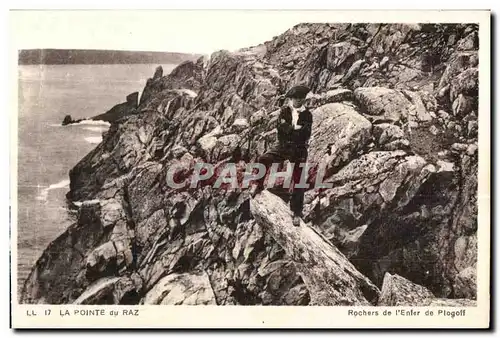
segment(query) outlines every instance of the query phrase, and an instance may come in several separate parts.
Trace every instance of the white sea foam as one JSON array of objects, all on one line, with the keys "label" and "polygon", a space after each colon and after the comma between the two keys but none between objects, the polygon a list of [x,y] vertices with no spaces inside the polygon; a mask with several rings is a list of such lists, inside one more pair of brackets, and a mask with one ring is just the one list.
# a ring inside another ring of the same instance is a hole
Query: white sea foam
[{"label": "white sea foam", "polygon": [[[64,127],[71,126],[80,126],[84,125],[99,126],[109,127],[111,125],[109,122],[97,120],[82,120],[77,123],[73,123],[66,126]],[[60,127],[63,125],[61,124],[50,124],[50,126],[55,127]]]},{"label": "white sea foam", "polygon": [[88,130],[94,132],[103,132],[107,130],[109,128],[102,126],[93,126],[95,127],[89,126],[91,127],[83,127],[83,129]]},{"label": "white sea foam", "polygon": [[83,203],[91,204],[98,203],[101,201],[98,199],[92,199],[94,200],[90,200],[78,201],[72,202],[74,206],[81,207]]},{"label": "white sea foam", "polygon": [[109,127],[111,125],[109,122],[96,120],[83,120],[79,122],[74,125],[97,125]]},{"label": "white sea foam", "polygon": [[85,141],[86,141],[91,144],[98,144],[102,142],[102,136],[94,136],[90,137],[84,137]]},{"label": "white sea foam", "polygon": [[55,184],[51,184],[49,187],[42,189],[36,199],[42,201],[46,201],[50,190],[59,189],[64,189],[69,187],[70,181],[71,180],[63,180]]}]

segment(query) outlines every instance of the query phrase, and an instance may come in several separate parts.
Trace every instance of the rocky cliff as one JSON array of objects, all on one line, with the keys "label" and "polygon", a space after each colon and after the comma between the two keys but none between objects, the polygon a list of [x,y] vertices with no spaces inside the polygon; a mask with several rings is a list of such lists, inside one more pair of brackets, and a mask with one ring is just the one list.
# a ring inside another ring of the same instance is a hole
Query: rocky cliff
[{"label": "rocky cliff", "polygon": [[[106,112],[92,117],[87,120],[102,121],[112,123],[116,122],[120,119],[133,114],[137,113],[138,102],[139,92],[135,92],[127,95],[125,102],[116,105]],[[73,119],[71,115],[66,115],[62,122],[62,127],[69,124],[78,123],[88,119]]]},{"label": "rocky cliff", "polygon": [[[478,29],[477,25],[385,24],[300,24],[264,44],[234,52],[218,51],[206,59],[181,64],[165,77],[160,68],[147,83],[135,113],[114,122],[100,144],[71,170],[69,199],[79,205],[78,221],[49,245],[24,283],[22,303],[131,304],[216,304],[333,305],[376,304],[384,305],[473,304],[476,296],[477,226],[477,183]],[[174,190],[166,184],[166,170],[176,164],[188,170],[195,160],[219,163],[230,161],[243,165],[265,151],[276,139],[277,100],[292,84],[305,83],[313,90],[308,99],[314,121],[308,161],[325,164],[331,188],[306,192],[304,224],[291,229],[289,212],[283,200],[266,191],[251,202],[246,190],[217,189],[207,186],[196,189]]]}]

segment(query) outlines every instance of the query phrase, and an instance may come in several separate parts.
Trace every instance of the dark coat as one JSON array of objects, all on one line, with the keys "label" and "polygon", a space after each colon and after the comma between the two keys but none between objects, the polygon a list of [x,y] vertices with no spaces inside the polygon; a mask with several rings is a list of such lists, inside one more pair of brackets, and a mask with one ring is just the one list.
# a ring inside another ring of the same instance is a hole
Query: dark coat
[{"label": "dark coat", "polygon": [[299,113],[297,124],[302,126],[302,128],[295,130],[292,123],[292,109],[287,106],[281,108],[278,120],[278,124],[277,128],[278,132],[278,141],[280,146],[306,146],[311,135],[312,121],[312,113],[306,108]]}]

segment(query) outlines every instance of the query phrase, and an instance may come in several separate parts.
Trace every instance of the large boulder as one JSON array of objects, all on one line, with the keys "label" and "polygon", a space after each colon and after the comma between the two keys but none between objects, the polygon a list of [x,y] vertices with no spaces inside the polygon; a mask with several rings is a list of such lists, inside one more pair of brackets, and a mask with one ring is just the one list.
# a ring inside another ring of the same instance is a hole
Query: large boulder
[{"label": "large boulder", "polygon": [[476,302],[474,300],[466,299],[451,299],[437,298],[426,288],[420,285],[413,283],[405,278],[395,274],[386,273],[384,279],[380,297],[378,303],[379,306],[460,306],[476,306]]},{"label": "large boulder", "polygon": [[373,127],[373,136],[376,141],[378,145],[382,146],[388,143],[401,139],[405,137],[403,130],[398,126],[393,124],[387,123],[383,123],[379,124],[375,124]]},{"label": "large boulder", "polygon": [[411,103],[402,92],[384,87],[362,87],[356,89],[354,93],[356,101],[360,108],[362,113],[372,122],[380,121],[393,122],[406,121],[408,117]]},{"label": "large boulder", "polygon": [[477,30],[471,32],[466,36],[459,40],[457,44],[457,50],[462,51],[464,51],[477,50],[479,42],[478,34]]},{"label": "large boulder", "polygon": [[126,270],[133,262],[133,254],[131,250],[131,242],[127,239],[122,239],[107,242],[98,247],[89,254],[86,259],[86,271],[87,279],[92,279],[91,275],[95,275],[100,276],[110,274],[114,274],[122,270]]},{"label": "large boulder", "polygon": [[[357,255],[359,250],[364,250],[370,248],[369,240],[374,238],[372,226],[377,226],[379,219],[384,219],[384,215],[394,213],[408,205],[420,187],[436,169],[433,165],[429,164],[421,157],[407,154],[404,150],[395,151],[376,151],[363,155],[352,161],[335,174],[325,180],[325,184],[330,184],[332,188],[322,189],[316,189],[306,192],[304,213],[306,221],[310,221],[317,226],[319,230],[350,258]],[[382,242],[377,236],[377,243],[399,243],[406,228],[407,234],[415,233],[413,229],[407,228],[401,224],[397,232],[395,228],[388,229]],[[361,262],[367,257],[363,256],[357,262]]]},{"label": "large boulder", "polygon": [[432,117],[427,110],[426,106],[420,95],[420,93],[406,90],[408,91],[404,91],[404,94],[409,98],[413,105],[412,110],[410,113],[410,115],[413,111],[415,114],[416,120],[420,122],[428,122],[432,120]]},{"label": "large boulder", "polygon": [[[328,68],[334,71],[340,67],[344,66],[344,69],[349,67],[352,62],[354,57],[358,50],[357,46],[347,41],[328,45],[327,50],[327,57],[326,64]],[[351,61],[347,66],[343,65],[348,62]]]},{"label": "large boulder", "polygon": [[452,109],[453,115],[457,118],[461,118],[465,116],[477,108],[477,102],[473,97],[462,95],[464,94],[458,94],[458,95],[454,101],[453,100]]},{"label": "large boulder", "polygon": [[[342,200],[345,198],[347,210],[353,219],[360,219],[363,215],[363,221],[368,222],[376,217],[384,209],[392,207],[402,207],[407,204],[420,185],[425,181],[429,174],[435,171],[434,166],[430,165],[420,156],[410,155],[400,149],[396,151],[378,151],[365,154],[352,161],[332,176],[325,180],[325,183],[330,183],[333,187],[324,191],[312,190],[306,193],[306,200],[311,201],[310,205],[306,207],[306,219],[313,219],[320,224],[331,216],[337,208],[343,208]],[[370,215],[366,214],[370,210]]]},{"label": "large boulder", "polygon": [[319,94],[310,94],[306,99],[306,105],[309,107],[314,107],[314,108],[330,103],[346,101],[353,101],[354,96],[351,90],[343,88],[339,88],[337,89],[333,89],[323,93]]},{"label": "large boulder", "polygon": [[442,89],[451,84],[454,78],[463,71],[471,67],[476,67],[475,61],[478,55],[477,51],[470,51],[468,52],[457,52],[451,55],[448,60],[446,68],[442,75],[437,88],[438,91]]},{"label": "large boulder", "polygon": [[477,271],[476,266],[469,266],[459,272],[455,278],[455,281],[453,287],[456,296],[461,298],[476,299],[477,295]]},{"label": "large boulder", "polygon": [[[398,192],[395,200],[401,207],[386,209],[386,212],[380,212],[365,231],[358,244],[358,253],[352,257],[358,269],[373,280],[377,285],[381,284],[385,272],[395,272],[431,290],[437,297],[456,298],[469,294],[474,285],[473,280],[457,277],[460,272],[469,267],[474,267],[477,261],[477,198],[475,194],[477,187],[477,166],[473,159],[476,155],[472,154],[463,156],[461,160],[450,165],[445,163],[438,163],[436,170],[428,171],[423,180],[416,178],[414,189],[404,192],[407,188]],[[455,291],[454,285],[460,286]]]},{"label": "large boulder", "polygon": [[386,273],[383,281],[381,293],[379,300],[378,305],[383,306],[421,306],[428,302],[431,299],[435,298],[433,294],[429,290],[422,286],[414,283],[396,274],[392,275],[390,273]]},{"label": "large boulder", "polygon": [[298,270],[308,288],[312,304],[317,305],[367,305],[376,303],[379,295],[379,291],[367,278],[360,274],[341,252],[315,231],[303,223],[298,227],[291,226],[292,220],[292,215],[290,210],[280,198],[266,191],[264,191],[251,201],[251,210],[258,223],[277,241],[294,260]]},{"label": "large boulder", "polygon": [[231,156],[236,148],[239,144],[241,137],[237,134],[226,135],[221,137],[217,140],[215,145],[212,151],[211,159],[215,162],[225,159]]},{"label": "large boulder", "polygon": [[451,83],[450,92],[450,100],[452,101],[456,99],[459,94],[462,94],[466,96],[474,97],[478,95],[478,68],[470,68],[465,70],[452,79]]},{"label": "large boulder", "polygon": [[139,301],[138,295],[142,287],[142,281],[136,273],[132,273],[130,276],[116,277],[104,277],[96,281],[89,286],[72,304],[77,305],[88,305],[107,304],[111,305],[118,304],[122,304],[126,305],[135,304]]},{"label": "large boulder", "polygon": [[155,305],[159,304],[164,305],[216,305],[216,300],[208,276],[204,273],[190,274],[171,274],[164,277],[146,294],[141,304],[150,305]]},{"label": "large boulder", "polygon": [[313,118],[312,133],[310,142],[308,162],[316,164],[325,164],[327,167],[327,176],[335,170],[355,157],[359,151],[363,149],[371,137],[371,123],[359,113],[353,105],[338,103],[332,103],[319,107],[313,111]]}]

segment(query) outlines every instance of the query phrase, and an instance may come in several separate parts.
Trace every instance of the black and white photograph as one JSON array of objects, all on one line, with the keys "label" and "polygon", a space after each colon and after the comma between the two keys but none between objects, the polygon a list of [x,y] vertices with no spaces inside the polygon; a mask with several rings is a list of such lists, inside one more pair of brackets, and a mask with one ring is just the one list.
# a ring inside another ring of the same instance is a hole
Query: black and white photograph
[{"label": "black and white photograph", "polygon": [[[352,307],[342,315],[380,318],[388,307],[404,316],[423,316],[424,307],[438,316],[460,320],[470,308],[477,308],[480,294],[489,296],[489,285],[479,286],[478,250],[489,252],[489,243],[478,236],[490,236],[489,215],[479,216],[480,201],[489,198],[489,190],[479,195],[481,172],[489,177],[489,168],[480,168],[483,154],[480,147],[482,133],[489,143],[489,126],[481,130],[479,117],[490,112],[479,98],[483,88],[481,48],[489,48],[489,39],[482,39],[480,22],[394,22],[379,16],[377,21],[321,22],[314,20],[267,20],[278,12],[265,13],[255,36],[248,26],[249,45],[243,45],[231,34],[213,37],[213,50],[209,34],[179,31],[176,42],[185,39],[193,48],[154,50],[143,48],[75,48],[59,44],[17,49],[17,126],[16,211],[15,238],[16,248],[14,298],[20,306],[72,305],[85,312],[86,306],[122,305],[127,309],[148,305],[165,306],[322,307]],[[204,27],[193,22],[193,30],[202,31]],[[233,24],[247,25],[241,10],[242,20]],[[160,19],[154,26],[157,31],[163,26]],[[259,11],[250,13],[254,21]]]}]

